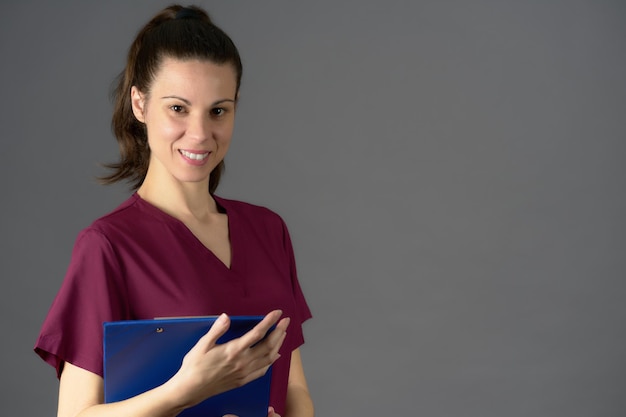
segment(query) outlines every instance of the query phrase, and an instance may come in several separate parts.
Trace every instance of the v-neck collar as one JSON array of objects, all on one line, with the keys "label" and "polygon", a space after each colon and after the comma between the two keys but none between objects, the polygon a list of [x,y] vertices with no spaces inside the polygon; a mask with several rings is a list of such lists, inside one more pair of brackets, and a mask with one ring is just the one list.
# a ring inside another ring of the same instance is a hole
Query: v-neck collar
[{"label": "v-neck collar", "polygon": [[228,232],[231,256],[230,257],[230,268],[200,241],[182,221],[163,211],[142,198],[136,191],[132,196],[133,202],[139,209],[160,221],[168,224],[181,231],[183,237],[194,247],[203,254],[210,257],[224,269],[232,273],[237,272],[240,261],[243,266],[243,260],[239,259],[241,254],[237,250],[239,237],[237,228],[236,211],[229,209],[227,201],[214,195],[212,196],[223,214],[227,214]]}]

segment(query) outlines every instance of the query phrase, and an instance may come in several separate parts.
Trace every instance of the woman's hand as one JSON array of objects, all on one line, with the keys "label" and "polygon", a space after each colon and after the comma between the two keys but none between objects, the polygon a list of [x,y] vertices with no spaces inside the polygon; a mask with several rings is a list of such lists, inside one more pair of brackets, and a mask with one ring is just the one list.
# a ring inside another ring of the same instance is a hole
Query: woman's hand
[{"label": "woman's hand", "polygon": [[[228,316],[224,314],[217,319],[211,328],[184,357],[181,368],[167,383],[174,390],[182,408],[188,408],[197,404],[205,399],[229,390],[239,387],[264,375],[272,364],[281,356],[277,353],[285,338],[286,332],[290,319],[286,318],[278,321],[282,313],[279,309],[270,313],[257,325],[247,333],[239,338],[220,345],[216,344],[217,340],[228,330],[230,323]],[[263,340],[270,328],[277,323],[276,328]],[[271,408],[268,416],[279,417]]]}]

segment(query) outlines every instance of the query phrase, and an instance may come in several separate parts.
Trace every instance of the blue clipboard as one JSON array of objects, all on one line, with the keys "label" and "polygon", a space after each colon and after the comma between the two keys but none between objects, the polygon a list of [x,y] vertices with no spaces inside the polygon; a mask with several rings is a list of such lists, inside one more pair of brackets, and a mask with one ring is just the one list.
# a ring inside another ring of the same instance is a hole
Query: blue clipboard
[{"label": "blue clipboard", "polygon": [[[172,377],[179,369],[184,356],[211,327],[218,317],[194,317],[190,318],[173,318],[108,322],[104,322],[104,387],[105,403],[115,402],[127,399],[159,386]],[[271,368],[264,376],[243,386],[210,398],[180,413],[180,417],[221,417],[225,414],[234,414],[240,417],[266,417],[269,403]],[[216,342],[220,344],[241,336],[251,329],[262,320],[262,316],[232,316],[229,330]]]}]

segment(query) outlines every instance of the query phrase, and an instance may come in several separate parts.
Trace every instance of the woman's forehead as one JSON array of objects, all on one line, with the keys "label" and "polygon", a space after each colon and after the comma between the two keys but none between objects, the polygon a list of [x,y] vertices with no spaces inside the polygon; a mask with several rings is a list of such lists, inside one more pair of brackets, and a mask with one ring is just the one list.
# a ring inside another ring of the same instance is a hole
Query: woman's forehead
[{"label": "woman's forehead", "polygon": [[222,94],[235,92],[237,83],[235,70],[230,63],[221,64],[217,64],[209,60],[195,59],[188,59],[182,60],[168,57],[164,58],[153,80],[152,87],[152,91],[164,89],[175,89],[187,91],[189,93],[197,93],[206,94],[210,92],[218,92]]}]

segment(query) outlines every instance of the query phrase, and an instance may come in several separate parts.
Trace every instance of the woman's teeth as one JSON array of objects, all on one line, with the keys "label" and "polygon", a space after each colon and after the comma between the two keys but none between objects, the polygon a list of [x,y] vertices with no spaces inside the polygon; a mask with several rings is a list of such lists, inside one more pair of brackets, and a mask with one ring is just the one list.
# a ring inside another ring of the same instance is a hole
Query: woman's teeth
[{"label": "woman's teeth", "polygon": [[194,153],[183,150],[179,150],[180,153],[184,156],[190,159],[197,160],[202,160],[208,157],[209,153],[210,152],[202,153]]}]

